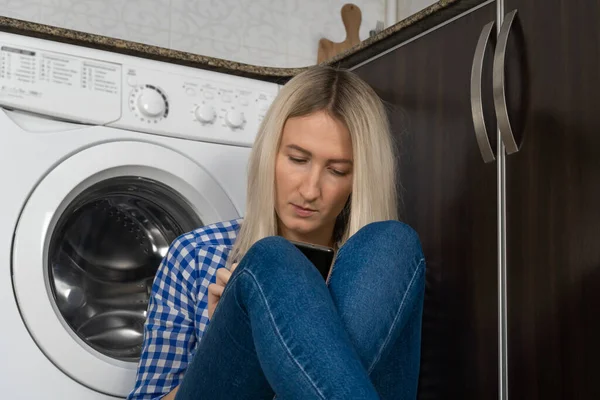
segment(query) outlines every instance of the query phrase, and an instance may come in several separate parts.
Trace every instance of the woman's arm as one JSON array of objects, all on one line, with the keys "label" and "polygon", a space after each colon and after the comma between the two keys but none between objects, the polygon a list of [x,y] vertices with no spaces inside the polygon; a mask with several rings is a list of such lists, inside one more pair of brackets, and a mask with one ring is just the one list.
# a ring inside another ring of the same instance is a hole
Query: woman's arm
[{"label": "woman's arm", "polygon": [[196,241],[191,237],[184,235],[173,242],[158,269],[152,288],[144,331],[144,341],[134,389],[128,398],[132,400],[169,398],[174,398],[176,390],[191,359],[196,342],[194,318],[196,311],[197,297]]}]

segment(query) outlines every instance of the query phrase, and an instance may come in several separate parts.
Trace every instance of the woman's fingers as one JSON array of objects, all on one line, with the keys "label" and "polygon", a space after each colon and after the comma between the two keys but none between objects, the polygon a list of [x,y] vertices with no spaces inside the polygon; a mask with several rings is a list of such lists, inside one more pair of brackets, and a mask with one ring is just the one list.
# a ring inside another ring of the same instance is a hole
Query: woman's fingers
[{"label": "woman's fingers", "polygon": [[231,275],[231,272],[225,268],[219,268],[216,273],[216,283],[224,287],[227,283],[228,282]]},{"label": "woman's fingers", "polygon": [[210,284],[208,287],[208,291],[210,296],[211,295],[214,297],[219,298],[221,297],[224,290],[224,286],[217,284]]},{"label": "woman's fingers", "polygon": [[226,284],[227,284],[230,278],[232,273],[235,269],[237,267],[237,263],[232,264],[231,271],[224,268],[219,268],[216,273],[216,282],[208,286],[208,314],[210,320],[222,295]]},{"label": "woman's fingers", "polygon": [[224,288],[223,286],[216,284],[210,284],[208,287],[208,310],[207,308],[209,319],[211,319],[218,303],[222,295]]}]

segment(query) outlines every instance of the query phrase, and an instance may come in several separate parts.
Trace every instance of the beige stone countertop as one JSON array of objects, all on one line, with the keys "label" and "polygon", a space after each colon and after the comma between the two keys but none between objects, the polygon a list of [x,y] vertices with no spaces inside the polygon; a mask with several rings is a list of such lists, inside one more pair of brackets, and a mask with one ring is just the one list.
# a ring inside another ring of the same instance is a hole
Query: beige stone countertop
[{"label": "beige stone countertop", "polygon": [[[291,77],[307,68],[282,68],[253,65],[170,49],[56,27],[0,16],[0,31],[36,37],[146,58],[220,72],[274,82],[283,83]],[[328,60],[324,64],[345,68],[351,67],[371,58],[404,41],[453,17],[486,0],[441,0],[365,40],[355,47]]]}]

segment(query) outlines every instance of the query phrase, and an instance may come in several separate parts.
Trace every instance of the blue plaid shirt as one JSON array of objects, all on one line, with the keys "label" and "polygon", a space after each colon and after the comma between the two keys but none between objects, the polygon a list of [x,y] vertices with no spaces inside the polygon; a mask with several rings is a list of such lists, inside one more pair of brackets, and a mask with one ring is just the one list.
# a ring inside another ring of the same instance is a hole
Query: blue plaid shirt
[{"label": "blue plaid shirt", "polygon": [[207,289],[209,284],[215,282],[217,269],[225,267],[227,258],[233,246],[242,220],[233,220],[206,226],[181,236],[172,243],[167,254],[159,266],[152,288],[144,331],[144,341],[135,386],[127,399],[160,399],[181,383],[182,378],[209,323],[207,308]]}]

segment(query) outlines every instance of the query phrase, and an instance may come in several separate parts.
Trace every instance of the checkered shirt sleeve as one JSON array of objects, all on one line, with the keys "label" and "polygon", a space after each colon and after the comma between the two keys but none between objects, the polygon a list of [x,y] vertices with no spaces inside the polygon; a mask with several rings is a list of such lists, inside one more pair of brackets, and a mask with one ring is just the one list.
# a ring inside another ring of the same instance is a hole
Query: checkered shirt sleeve
[{"label": "checkered shirt sleeve", "polygon": [[181,383],[183,376],[201,338],[209,323],[207,308],[207,286],[216,281],[216,270],[225,266],[227,258],[235,240],[240,221],[235,220],[208,226],[181,236],[173,242],[159,267],[153,283],[144,330],[144,340],[134,388],[127,399],[133,400],[160,399]]}]

